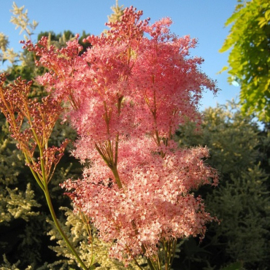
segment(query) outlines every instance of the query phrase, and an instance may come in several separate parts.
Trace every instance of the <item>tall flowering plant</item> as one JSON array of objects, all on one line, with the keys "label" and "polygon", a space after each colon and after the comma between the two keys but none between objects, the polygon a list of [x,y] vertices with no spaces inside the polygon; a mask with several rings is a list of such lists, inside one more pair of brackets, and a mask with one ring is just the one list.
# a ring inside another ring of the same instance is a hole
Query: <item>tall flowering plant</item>
[{"label": "tall flowering plant", "polygon": [[49,145],[49,140],[53,129],[62,111],[61,105],[61,98],[54,98],[49,94],[40,100],[36,98],[31,98],[31,88],[32,82],[27,82],[19,78],[12,84],[7,84],[5,74],[0,74],[0,109],[5,116],[9,124],[9,128],[13,138],[17,141],[17,146],[23,153],[25,158],[26,164],[30,169],[34,178],[44,194],[54,223],[57,229],[81,267],[87,269],[85,265],[81,259],[61,227],[56,215],[52,202],[48,186],[54,174],[55,169],[61,158],[68,143],[68,140],[65,140],[60,147]]},{"label": "tall flowering plant", "polygon": [[27,49],[34,52],[37,59],[36,64],[47,68],[48,72],[37,79],[56,101],[61,99],[65,119],[71,122],[79,134],[73,155],[85,163],[83,178],[76,180],[66,180],[62,185],[67,191],[74,204],[74,211],[80,211],[90,218],[102,240],[111,243],[110,255],[126,263],[133,260],[141,267],[137,261],[139,256],[144,255],[151,269],[170,269],[176,248],[176,239],[199,235],[203,238],[206,228],[206,223],[214,219],[205,211],[202,199],[194,196],[193,191],[203,184],[217,184],[217,172],[202,161],[209,156],[206,148],[179,149],[172,138],[176,128],[188,118],[192,120],[198,119],[197,106],[204,87],[216,92],[215,83],[198,69],[203,60],[197,57],[189,58],[189,49],[195,47],[196,41],[188,37],[180,38],[170,32],[171,19],[166,18],[150,25],[149,19],[140,20],[142,13],[132,7],[125,9],[122,20],[106,24],[111,29],[100,36],[90,36],[84,41],[91,43],[92,47],[80,55],[82,49],[77,40],[70,41],[65,48],[59,49],[47,45],[47,38],[42,38],[36,46],[29,41],[24,44]]}]

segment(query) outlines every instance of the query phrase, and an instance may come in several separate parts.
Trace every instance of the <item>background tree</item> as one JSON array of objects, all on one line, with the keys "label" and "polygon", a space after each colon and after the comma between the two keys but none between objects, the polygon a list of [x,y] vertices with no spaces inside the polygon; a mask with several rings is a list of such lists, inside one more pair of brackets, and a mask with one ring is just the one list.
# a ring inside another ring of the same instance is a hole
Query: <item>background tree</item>
[{"label": "background tree", "polygon": [[250,114],[255,113],[258,118],[266,122],[270,122],[270,2],[267,0],[256,0],[248,1],[238,0],[238,3],[233,14],[224,25],[228,26],[232,24],[230,31],[220,51],[221,53],[231,49],[228,60],[229,66],[222,69],[224,70],[228,69],[230,76],[228,79],[229,82],[237,81],[240,85],[241,89],[240,98],[243,112]]},{"label": "background tree", "polygon": [[200,131],[195,129],[195,125],[189,122],[179,128],[176,137],[181,146],[193,146],[198,145],[207,146],[210,150],[210,158],[206,161],[213,167],[218,169],[220,182],[216,189],[201,188],[198,192],[204,198],[208,211],[215,214],[221,223],[212,223],[208,228],[205,238],[201,243],[192,238],[184,242],[181,248],[180,258],[178,262],[179,269],[221,269],[229,264],[236,262],[241,263],[242,267],[236,264],[234,269],[266,269],[269,264],[270,215],[269,202],[269,174],[265,174],[269,169],[269,134],[267,130],[261,131],[252,116],[245,116],[240,112],[239,107],[234,102],[207,109],[203,112],[203,119]]}]

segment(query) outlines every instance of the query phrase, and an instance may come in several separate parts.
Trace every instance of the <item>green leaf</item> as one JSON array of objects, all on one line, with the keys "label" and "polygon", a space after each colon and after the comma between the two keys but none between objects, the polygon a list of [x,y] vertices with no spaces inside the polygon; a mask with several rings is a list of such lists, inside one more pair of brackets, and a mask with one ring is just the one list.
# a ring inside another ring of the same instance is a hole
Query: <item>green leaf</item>
[{"label": "green leaf", "polygon": [[258,18],[259,23],[258,23],[261,29],[264,25],[268,24],[267,23],[267,20],[263,17],[259,17],[261,18]]},{"label": "green leaf", "polygon": [[229,35],[223,44],[222,47],[219,51],[221,53],[222,53],[230,49],[235,42],[233,42],[233,41],[230,37]]},{"label": "green leaf", "polygon": [[265,14],[265,19],[268,21],[270,21],[270,9],[266,11]]},{"label": "green leaf", "polygon": [[[254,113],[261,120],[263,120],[262,116],[264,115],[265,119],[270,117],[270,106],[267,105],[270,103],[269,90],[269,85],[267,81],[269,77],[269,73],[267,68],[267,64],[270,58],[269,55],[269,43],[267,37],[269,37],[270,5],[269,0],[253,0],[251,1],[245,1],[245,5],[237,6],[232,16],[227,20],[226,25],[233,23],[229,34],[219,52],[224,52],[231,49],[228,60],[229,66],[228,74],[234,76],[238,79],[241,86],[241,102],[244,104],[249,103],[249,106],[244,106],[244,111],[249,114]],[[233,82],[229,77],[228,81]]]},{"label": "green leaf", "polygon": [[224,66],[217,74],[220,74],[225,71],[228,70],[228,66]]},{"label": "green leaf", "polygon": [[225,26],[227,26],[234,22],[236,20],[240,17],[242,12],[241,11],[240,9],[239,11],[234,13],[230,18],[228,18],[225,24]]}]

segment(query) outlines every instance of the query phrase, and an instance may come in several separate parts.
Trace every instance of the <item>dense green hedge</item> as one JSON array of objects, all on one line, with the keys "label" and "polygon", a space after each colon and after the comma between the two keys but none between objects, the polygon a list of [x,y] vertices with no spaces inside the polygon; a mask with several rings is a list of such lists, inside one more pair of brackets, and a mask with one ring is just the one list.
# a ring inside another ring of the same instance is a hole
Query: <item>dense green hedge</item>
[{"label": "dense green hedge", "polygon": [[208,211],[219,219],[220,223],[212,223],[209,227],[203,243],[199,243],[194,239],[190,239],[184,243],[180,255],[181,269],[220,269],[234,262],[242,263],[244,269],[268,269],[270,262],[269,252],[270,248],[270,215],[269,176],[265,171],[269,172],[270,134],[268,130],[261,131],[252,117],[242,116],[236,103],[232,102],[223,106],[219,105],[215,108],[209,108],[202,112],[204,116],[201,129],[195,132],[194,125],[188,123],[180,128],[176,137],[181,146],[203,145],[210,149],[210,158],[206,161],[219,171],[220,184],[216,189],[201,189],[198,193],[204,197]]}]

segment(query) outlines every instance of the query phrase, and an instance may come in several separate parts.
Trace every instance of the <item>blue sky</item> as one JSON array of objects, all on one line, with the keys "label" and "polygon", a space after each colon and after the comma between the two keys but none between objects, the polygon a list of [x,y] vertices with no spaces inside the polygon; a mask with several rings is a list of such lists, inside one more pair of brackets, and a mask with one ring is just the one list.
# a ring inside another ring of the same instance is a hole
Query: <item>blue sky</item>
[{"label": "blue sky", "polygon": [[[200,56],[206,60],[201,67],[202,71],[208,75],[212,79],[217,80],[217,86],[221,89],[216,97],[206,92],[201,102],[201,109],[211,106],[216,106],[216,103],[224,104],[228,100],[235,98],[239,95],[240,88],[227,84],[227,73],[217,74],[227,63],[228,53],[218,53],[230,29],[223,26],[229,16],[231,16],[237,3],[237,0],[169,0],[165,1],[157,0],[119,0],[119,4],[128,7],[132,5],[138,9],[144,12],[143,18],[151,17],[151,23],[164,17],[169,17],[174,21],[170,30],[179,36],[189,35],[193,38],[198,38],[198,47],[190,52],[192,56]],[[80,33],[84,30],[88,33],[98,35],[105,29],[104,23],[107,21],[107,16],[112,13],[110,7],[115,6],[115,0],[47,0],[43,1],[39,0],[16,0],[16,4],[20,7],[24,5],[27,10],[30,21],[35,20],[40,22],[35,32],[38,33],[42,31],[52,31],[59,33],[65,30],[70,30],[75,33]],[[15,30],[15,26],[10,21],[13,0],[0,0],[0,31],[9,37],[10,42],[9,47],[13,47],[16,52],[22,49],[19,40],[23,39],[23,35],[19,35],[19,29]],[[33,36],[33,41],[36,41],[36,36]]]}]

